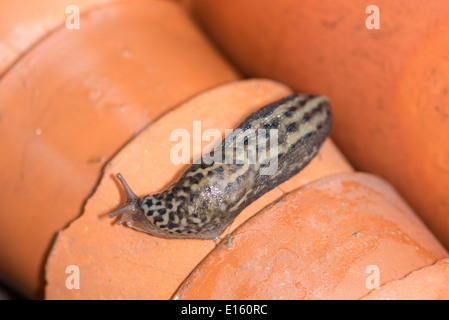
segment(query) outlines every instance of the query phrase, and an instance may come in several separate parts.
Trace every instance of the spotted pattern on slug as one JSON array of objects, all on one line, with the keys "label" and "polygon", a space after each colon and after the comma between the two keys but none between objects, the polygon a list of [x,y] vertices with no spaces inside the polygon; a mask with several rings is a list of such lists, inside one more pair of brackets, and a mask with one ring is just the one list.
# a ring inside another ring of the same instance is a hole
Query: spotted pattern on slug
[{"label": "spotted pattern on slug", "polygon": [[[126,205],[109,216],[123,215],[119,223],[126,222],[128,226],[155,236],[171,238],[215,239],[230,225],[238,214],[253,201],[299,172],[314,158],[330,131],[332,120],[329,102],[326,97],[307,94],[295,94],[265,106],[251,115],[209,155],[215,161],[207,162],[203,156],[200,163],[192,165],[178,181],[162,192],[139,198],[131,190],[121,175],[117,175],[124,187],[127,194]],[[250,136],[250,133],[264,133],[265,143],[259,143],[259,135]],[[256,144],[256,156],[250,157],[250,152]],[[243,151],[244,157],[238,157],[239,151]],[[271,174],[261,174],[265,168]],[[273,170],[269,171],[272,164],[276,164]]]}]

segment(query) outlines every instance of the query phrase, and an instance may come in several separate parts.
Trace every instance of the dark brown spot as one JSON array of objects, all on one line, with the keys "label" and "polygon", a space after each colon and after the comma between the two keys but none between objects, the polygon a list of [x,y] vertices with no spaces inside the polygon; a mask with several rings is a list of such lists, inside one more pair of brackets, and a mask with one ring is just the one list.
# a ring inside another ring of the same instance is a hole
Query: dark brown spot
[{"label": "dark brown spot", "polygon": [[185,209],[184,209],[180,206],[179,205],[176,209],[176,214],[180,217],[182,217],[185,213]]},{"label": "dark brown spot", "polygon": [[303,124],[309,121],[311,117],[310,113],[305,113],[303,116],[302,121],[301,121]]},{"label": "dark brown spot", "polygon": [[199,181],[195,176],[193,177],[189,177],[189,183],[192,185],[198,184],[199,182]]},{"label": "dark brown spot", "polygon": [[270,123],[264,123],[264,126],[266,129],[277,128],[279,127],[279,123],[276,119],[274,120]]},{"label": "dark brown spot", "polygon": [[194,177],[199,180],[203,178],[204,177],[203,173],[200,172],[196,174],[195,175]]},{"label": "dark brown spot", "polygon": [[223,173],[224,172],[224,168],[221,166],[219,166],[219,167],[214,170],[218,172],[220,173]]},{"label": "dark brown spot", "polygon": [[286,128],[286,131],[292,133],[296,131],[297,131],[298,127],[297,123],[295,122],[291,122],[293,123],[288,124]]},{"label": "dark brown spot", "polygon": [[307,139],[316,134],[315,130],[314,132],[313,130],[312,132],[310,132],[303,136],[304,139]]},{"label": "dark brown spot", "polygon": [[242,175],[236,178],[236,182],[239,184],[241,184],[244,179],[244,176]]},{"label": "dark brown spot", "polygon": [[191,172],[194,172],[198,170],[199,168],[200,170],[200,165],[196,164],[193,164],[190,169]]},{"label": "dark brown spot", "polygon": [[157,200],[162,200],[164,196],[164,195],[160,193],[152,196]]},{"label": "dark brown spot", "polygon": [[321,102],[318,106],[311,111],[311,114],[314,115],[314,114],[322,112],[323,108],[327,103],[325,102]]},{"label": "dark brown spot", "polygon": [[167,228],[169,229],[173,229],[178,227],[178,224],[175,223],[171,221],[170,220],[167,224]]},{"label": "dark brown spot", "polygon": [[153,210],[149,210],[146,214],[147,216],[151,216],[155,213],[154,212]]},{"label": "dark brown spot", "polygon": [[293,114],[298,108],[295,106],[293,106],[289,108],[288,111],[287,110],[284,114],[284,116],[289,117],[291,117]]},{"label": "dark brown spot", "polygon": [[158,215],[159,216],[154,216],[153,218],[155,223],[160,222],[162,222],[164,220],[163,217]]},{"label": "dark brown spot", "polygon": [[325,102],[321,102],[320,104],[309,112],[304,114],[302,121],[302,123],[305,123],[309,121],[315,114],[320,113],[322,112],[324,105],[325,107],[327,103]]},{"label": "dark brown spot", "polygon": [[231,191],[233,187],[233,183],[228,183],[225,189],[225,193],[227,193],[231,192]]},{"label": "dark brown spot", "polygon": [[275,108],[274,109],[272,105],[270,105],[266,107],[268,109],[263,108],[261,111],[260,116],[259,118],[263,118],[268,116],[272,114]]}]

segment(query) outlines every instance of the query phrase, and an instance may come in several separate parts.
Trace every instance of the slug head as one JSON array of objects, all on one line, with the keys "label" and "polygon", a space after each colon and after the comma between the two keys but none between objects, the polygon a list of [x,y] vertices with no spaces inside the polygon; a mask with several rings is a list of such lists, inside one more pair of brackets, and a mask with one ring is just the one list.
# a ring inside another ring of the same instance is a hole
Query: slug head
[{"label": "slug head", "polygon": [[122,216],[118,223],[119,224],[126,222],[126,225],[140,231],[147,232],[149,228],[153,228],[145,217],[144,213],[140,206],[141,199],[134,193],[128,185],[125,180],[119,172],[117,175],[117,177],[121,183],[125,191],[127,199],[126,200],[126,204],[122,207],[109,215],[110,219],[121,214]]}]

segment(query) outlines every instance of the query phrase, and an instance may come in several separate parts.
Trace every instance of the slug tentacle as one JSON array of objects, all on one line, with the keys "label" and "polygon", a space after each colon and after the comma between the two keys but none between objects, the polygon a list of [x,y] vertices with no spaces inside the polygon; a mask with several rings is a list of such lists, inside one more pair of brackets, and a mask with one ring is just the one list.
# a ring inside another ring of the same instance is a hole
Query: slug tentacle
[{"label": "slug tentacle", "polygon": [[122,215],[121,219],[119,220],[118,224],[121,224],[125,222],[130,226],[130,222],[132,225],[133,216],[138,215],[139,211],[141,211],[140,204],[140,198],[134,193],[120,173],[117,173],[117,177],[121,183],[125,191],[127,197],[125,205],[119,209],[114,212],[109,214],[109,217],[112,218],[118,215]]},{"label": "slug tentacle", "polygon": [[179,180],[161,193],[146,196],[141,199],[134,194],[121,175],[116,174],[126,192],[127,198],[125,206],[111,214],[110,218],[123,213],[119,223],[126,222],[128,226],[155,236],[170,238],[216,239],[233,221],[240,212],[255,200],[299,172],[314,158],[330,131],[332,122],[329,102],[326,97],[307,94],[295,94],[265,106],[251,115],[229,136],[214,150],[201,158],[201,162],[190,167]]}]

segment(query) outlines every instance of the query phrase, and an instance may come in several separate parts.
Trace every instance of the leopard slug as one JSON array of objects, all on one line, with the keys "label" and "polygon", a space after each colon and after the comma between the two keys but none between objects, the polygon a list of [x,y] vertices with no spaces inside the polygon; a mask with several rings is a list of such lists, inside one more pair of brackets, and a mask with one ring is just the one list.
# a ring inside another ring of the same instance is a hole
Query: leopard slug
[{"label": "leopard slug", "polygon": [[[255,200],[299,172],[314,158],[330,131],[332,120],[329,102],[326,97],[307,94],[294,94],[265,106],[249,116],[234,132],[223,140],[220,145],[209,153],[209,158],[203,157],[186,170],[179,180],[162,192],[139,198],[130,188],[119,172],[117,176],[124,188],[127,196],[126,204],[118,210],[110,214],[110,218],[122,214],[119,224],[125,222],[128,226],[151,235],[166,238],[217,239],[233,221],[242,210]],[[253,137],[247,133],[260,133],[266,144],[257,143],[260,156],[265,149],[265,156],[250,157],[249,146],[254,146]],[[268,173],[261,174],[261,169],[266,169],[275,162],[275,169]],[[238,150],[243,151],[244,157],[237,159]]]}]

